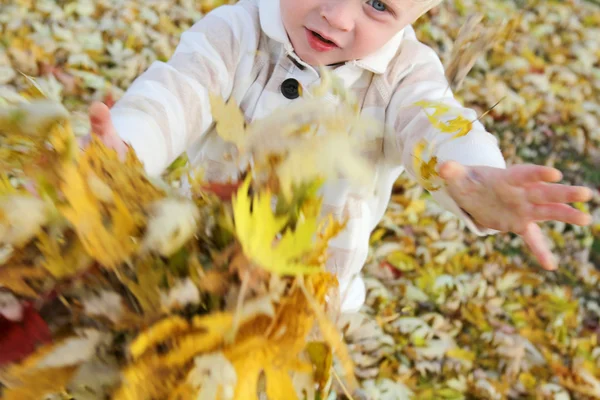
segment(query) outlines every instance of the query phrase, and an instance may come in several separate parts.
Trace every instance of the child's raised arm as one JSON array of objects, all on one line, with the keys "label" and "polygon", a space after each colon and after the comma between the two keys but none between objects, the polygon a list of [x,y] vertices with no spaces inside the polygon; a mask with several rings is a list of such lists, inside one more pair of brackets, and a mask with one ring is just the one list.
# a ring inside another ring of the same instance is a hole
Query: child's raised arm
[{"label": "child's raised arm", "polygon": [[258,39],[258,32],[251,14],[257,11],[250,1],[242,1],[236,5],[219,7],[208,14],[184,33],[172,57],[166,62],[155,62],[135,80],[122,98],[111,108],[111,120],[119,136],[133,147],[150,175],[159,174],[192,143],[206,132],[213,122],[209,102],[209,93],[218,93],[227,100],[231,95],[234,83],[238,78],[249,74],[252,66]]},{"label": "child's raised arm", "polygon": [[412,65],[394,94],[390,106],[388,123],[394,127],[392,134],[388,135],[385,150],[388,157],[404,166],[411,175],[419,180],[439,203],[463,218],[471,230],[481,235],[495,231],[512,232],[520,235],[544,268],[555,270],[557,263],[537,223],[552,220],[584,226],[591,223],[591,217],[566,203],[590,201],[593,193],[588,188],[557,184],[562,178],[562,174],[554,168],[534,165],[517,165],[507,168],[495,138],[478,121],[474,111],[461,107],[449,91],[441,63],[433,51],[414,39],[406,42],[401,56],[408,57],[405,65]]},{"label": "child's raised arm", "polygon": [[[433,50],[417,40],[412,29],[407,29],[399,58],[405,58],[399,62],[408,68],[405,76],[400,82],[393,95],[387,113],[387,125],[393,128],[386,138],[385,147],[386,158],[393,162],[402,164],[408,173],[426,187],[438,203],[463,218],[471,230],[480,235],[494,232],[477,225],[461,208],[449,194],[439,178],[427,176],[427,172],[433,171],[445,161],[454,160],[463,165],[482,165],[506,169],[506,164],[498,145],[498,140],[477,121],[473,123],[471,131],[464,136],[453,138],[456,132],[444,133],[432,124],[426,113],[446,121],[461,115],[470,121],[475,121],[478,117],[475,111],[464,107],[455,99],[446,79],[444,68],[439,58]],[[419,102],[429,102],[443,104],[452,109],[445,116],[435,115],[436,109],[415,105]]]}]

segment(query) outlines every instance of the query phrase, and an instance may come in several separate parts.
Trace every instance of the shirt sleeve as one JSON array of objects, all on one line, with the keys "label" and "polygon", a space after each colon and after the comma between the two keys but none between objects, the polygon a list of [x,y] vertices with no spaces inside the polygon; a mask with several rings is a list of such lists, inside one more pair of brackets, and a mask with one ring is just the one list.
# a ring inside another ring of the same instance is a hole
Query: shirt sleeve
[{"label": "shirt sleeve", "polygon": [[[471,130],[466,134],[458,134],[458,130],[446,133],[430,121],[429,115],[446,123],[460,116],[470,121],[474,121],[479,117],[474,110],[463,107],[454,97],[449,87],[441,61],[433,50],[417,40],[413,32],[407,32],[396,65],[400,67],[397,73],[403,76],[392,95],[386,115],[387,124],[390,128],[385,138],[385,154],[389,162],[402,165],[409,174],[426,188],[440,205],[463,219],[470,230],[480,236],[496,233],[497,231],[481,227],[466,213],[458,205],[445,189],[442,181],[435,172],[435,167],[446,161],[452,160],[467,166],[487,166],[506,169],[506,163],[499,148],[497,139],[487,131],[479,121],[473,122]],[[435,103],[438,107],[426,107],[427,102]]]},{"label": "shirt sleeve", "polygon": [[149,175],[159,175],[192,143],[206,132],[213,122],[209,102],[209,93],[219,94],[227,100],[231,95],[235,78],[244,72],[239,70],[251,67],[258,39],[255,18],[252,17],[248,2],[243,1],[235,5],[219,7],[206,15],[181,35],[180,41],[171,58],[166,62],[156,61],[134,81],[124,95],[111,109],[111,119],[120,137],[134,149]]}]

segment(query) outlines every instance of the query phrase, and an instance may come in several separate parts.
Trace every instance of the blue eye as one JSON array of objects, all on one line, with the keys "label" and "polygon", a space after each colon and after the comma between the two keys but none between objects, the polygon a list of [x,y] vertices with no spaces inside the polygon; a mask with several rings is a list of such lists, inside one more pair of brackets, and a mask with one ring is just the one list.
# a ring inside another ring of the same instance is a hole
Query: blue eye
[{"label": "blue eye", "polygon": [[381,1],[377,0],[369,0],[367,3],[372,6],[375,10],[381,12],[385,12],[387,9],[387,7],[385,3]]}]

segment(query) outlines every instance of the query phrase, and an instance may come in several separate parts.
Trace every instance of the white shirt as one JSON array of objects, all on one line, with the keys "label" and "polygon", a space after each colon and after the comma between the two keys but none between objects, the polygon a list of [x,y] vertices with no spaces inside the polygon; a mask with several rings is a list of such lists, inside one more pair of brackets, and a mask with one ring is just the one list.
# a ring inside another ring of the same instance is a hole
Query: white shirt
[{"label": "white shirt", "polygon": [[[156,62],[136,80],[111,110],[112,120],[120,136],[131,145],[151,175],[158,175],[181,153],[186,152],[194,165],[205,167],[205,178],[215,181],[237,180],[239,171],[237,164],[222,157],[231,147],[215,133],[208,97],[209,93],[219,93],[226,99],[233,98],[242,110],[248,122],[264,117],[294,101],[283,94],[281,86],[286,79],[293,78],[305,89],[321,83],[318,70],[303,62],[295,53],[284,28],[278,0],[241,0],[238,4],[219,7],[208,14],[183,34],[173,56],[166,62]],[[420,141],[436,142],[435,150],[420,155],[424,163],[436,155],[439,164],[450,159],[465,165],[482,165],[505,168],[505,163],[495,138],[477,121],[466,136],[454,139],[448,134],[442,135],[432,126],[421,108],[409,106],[420,100],[442,101],[470,120],[478,119],[475,112],[460,105],[449,91],[442,64],[433,50],[417,40],[413,29],[409,26],[401,31],[379,50],[363,59],[350,61],[333,69],[347,87],[355,91],[362,105],[362,114],[377,118],[387,124],[391,133],[372,143],[364,150],[376,167],[373,179],[375,190],[361,190],[343,179],[327,182],[323,189],[323,211],[349,219],[345,230],[330,242],[328,267],[339,279],[343,311],[356,311],[364,302],[366,289],[359,275],[368,253],[370,235],[384,214],[396,179],[405,169],[413,178],[420,179],[419,171],[413,164],[413,151]],[[437,202],[463,219],[470,230],[480,235],[493,232],[480,230],[458,206],[443,188],[430,192]]]}]

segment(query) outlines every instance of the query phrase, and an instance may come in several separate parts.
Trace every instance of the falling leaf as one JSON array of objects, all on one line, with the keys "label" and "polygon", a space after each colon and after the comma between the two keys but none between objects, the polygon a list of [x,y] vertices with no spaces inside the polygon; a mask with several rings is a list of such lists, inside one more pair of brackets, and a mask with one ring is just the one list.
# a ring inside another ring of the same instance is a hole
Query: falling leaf
[{"label": "falling leaf", "polygon": [[273,244],[276,237],[287,224],[287,218],[274,216],[271,206],[271,194],[266,191],[263,195],[255,196],[252,202],[247,192],[251,181],[247,179],[245,183],[241,186],[233,200],[233,210],[236,233],[246,255],[255,263],[262,268],[274,273],[286,275],[295,275],[319,272],[318,269],[301,263],[297,260],[311,249],[313,243],[312,239],[317,227],[316,217],[309,218],[299,221],[294,230],[289,229],[284,232],[280,240]]},{"label": "falling leaf", "polygon": [[245,148],[246,144],[245,120],[243,115],[233,98],[232,98],[226,103],[220,96],[211,94],[209,97],[212,115],[216,125],[216,130],[220,137],[226,141],[234,144],[241,149]]},{"label": "falling leaf", "polygon": [[413,167],[419,181],[426,190],[431,191],[435,191],[441,189],[441,179],[437,171],[437,163],[438,161],[436,156],[431,156],[426,162],[425,158],[426,150],[430,145],[426,141],[422,140],[415,147],[413,151]]},{"label": "falling leaf", "polygon": [[3,399],[8,400],[37,400],[45,398],[51,395],[62,393],[75,372],[76,367],[65,367],[59,368],[36,369],[26,374],[20,375],[13,378],[21,382],[19,385],[12,386],[5,390],[3,394]]},{"label": "falling leaf", "polygon": [[69,165],[64,169],[62,190],[69,205],[61,209],[65,217],[74,227],[83,245],[88,253],[106,267],[113,268],[130,257],[137,248],[136,243],[130,239],[138,233],[138,227],[130,212],[115,193],[114,206],[111,210],[110,215],[112,226],[106,227],[100,205],[92,196],[90,192],[86,190],[87,186],[80,172],[75,165]]},{"label": "falling leaf", "polygon": [[37,295],[36,291],[29,285],[28,280],[41,280],[48,277],[47,272],[40,268],[30,267],[18,267],[4,266],[0,268],[0,286],[7,288],[18,295],[35,298]]}]

